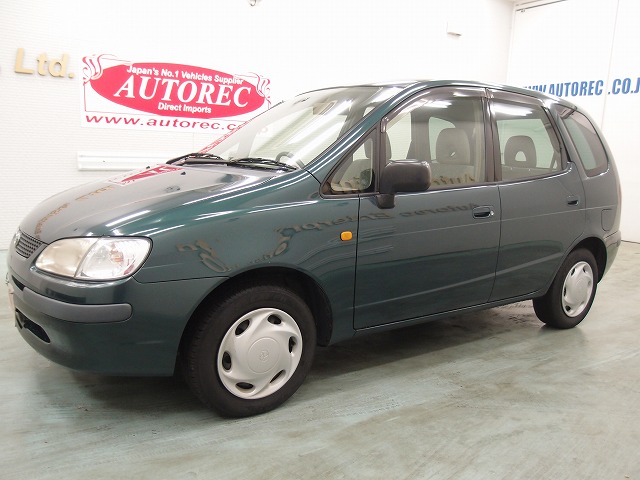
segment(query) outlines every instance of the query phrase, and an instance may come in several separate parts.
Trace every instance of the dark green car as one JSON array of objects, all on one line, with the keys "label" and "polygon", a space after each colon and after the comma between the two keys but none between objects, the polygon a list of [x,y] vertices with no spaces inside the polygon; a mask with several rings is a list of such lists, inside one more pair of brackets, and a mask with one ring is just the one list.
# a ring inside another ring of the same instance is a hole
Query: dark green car
[{"label": "dark green car", "polygon": [[469,82],[415,82],[331,88],[305,93],[276,106],[200,152],[173,159],[166,164],[72,189],[46,200],[23,220],[8,253],[8,280],[18,329],[25,340],[42,355],[70,368],[116,375],[171,375],[180,370],[197,397],[224,415],[248,416],[275,408],[296,392],[310,368],[316,344],[327,345],[359,335],[422,322],[449,314],[531,299],[540,320],[557,328],[573,328],[587,315],[598,284],[613,261],[621,239],[619,228],[621,194],[613,158],[597,127],[575,105],[531,91]]}]

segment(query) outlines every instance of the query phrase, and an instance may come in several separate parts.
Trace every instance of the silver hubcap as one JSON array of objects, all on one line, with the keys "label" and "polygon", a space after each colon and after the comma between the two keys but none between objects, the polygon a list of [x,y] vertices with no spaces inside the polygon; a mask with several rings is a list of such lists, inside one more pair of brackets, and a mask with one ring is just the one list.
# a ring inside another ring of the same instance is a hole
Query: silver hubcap
[{"label": "silver hubcap", "polygon": [[223,385],[233,394],[244,399],[256,399],[266,397],[283,387],[297,369],[302,353],[302,335],[297,324],[291,316],[282,310],[271,308],[264,308],[249,312],[234,323],[224,336],[217,357],[218,372]]},{"label": "silver hubcap", "polygon": [[590,265],[586,262],[579,262],[570,270],[565,279],[563,287],[562,300],[562,306],[565,314],[570,317],[574,317],[579,315],[584,311],[591,296],[594,284],[593,272]]}]

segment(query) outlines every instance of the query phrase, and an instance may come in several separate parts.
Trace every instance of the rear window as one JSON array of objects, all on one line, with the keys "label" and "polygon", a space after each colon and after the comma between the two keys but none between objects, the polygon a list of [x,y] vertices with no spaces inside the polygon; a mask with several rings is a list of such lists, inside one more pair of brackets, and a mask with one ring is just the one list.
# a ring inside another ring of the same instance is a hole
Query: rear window
[{"label": "rear window", "polygon": [[608,159],[605,150],[598,134],[592,124],[586,116],[576,111],[568,110],[561,116],[575,147],[578,152],[581,161],[588,176],[595,176],[607,171],[608,167]]}]

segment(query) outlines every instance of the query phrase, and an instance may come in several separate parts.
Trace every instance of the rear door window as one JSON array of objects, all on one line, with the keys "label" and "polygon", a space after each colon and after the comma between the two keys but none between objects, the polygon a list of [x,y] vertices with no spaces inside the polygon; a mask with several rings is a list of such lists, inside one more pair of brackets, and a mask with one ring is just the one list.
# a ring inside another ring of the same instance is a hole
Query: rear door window
[{"label": "rear door window", "polygon": [[496,128],[499,147],[502,180],[509,181],[531,178],[556,173],[564,169],[557,135],[547,114],[541,106],[535,104],[514,102],[503,100],[493,100],[491,106],[492,113]]}]

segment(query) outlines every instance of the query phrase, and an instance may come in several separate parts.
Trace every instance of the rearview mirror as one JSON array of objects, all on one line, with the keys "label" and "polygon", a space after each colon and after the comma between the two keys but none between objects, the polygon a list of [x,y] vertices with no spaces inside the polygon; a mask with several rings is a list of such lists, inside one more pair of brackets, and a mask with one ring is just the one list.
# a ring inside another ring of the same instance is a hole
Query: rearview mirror
[{"label": "rearview mirror", "polygon": [[383,169],[380,181],[380,192],[377,198],[377,203],[379,208],[393,208],[395,205],[395,193],[406,193],[426,191],[430,187],[431,181],[431,169],[429,163],[425,161],[411,160],[390,161]]}]

